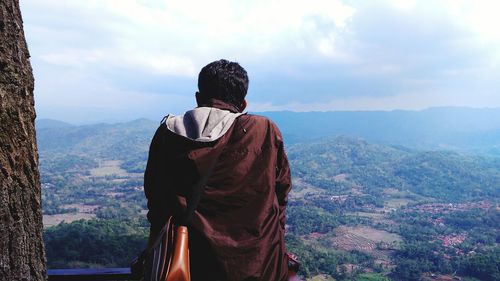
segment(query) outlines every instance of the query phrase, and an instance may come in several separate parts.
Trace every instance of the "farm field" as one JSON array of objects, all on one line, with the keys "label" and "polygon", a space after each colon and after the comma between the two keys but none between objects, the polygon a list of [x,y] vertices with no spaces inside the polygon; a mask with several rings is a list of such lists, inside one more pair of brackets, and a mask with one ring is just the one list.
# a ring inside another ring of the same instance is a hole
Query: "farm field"
[{"label": "farm field", "polygon": [[81,213],[77,212],[75,213],[58,214],[54,215],[44,215],[43,218],[43,223],[44,227],[49,227],[57,225],[64,222],[65,223],[70,223],[74,221],[81,220],[88,220],[96,218],[96,214],[86,213]]}]

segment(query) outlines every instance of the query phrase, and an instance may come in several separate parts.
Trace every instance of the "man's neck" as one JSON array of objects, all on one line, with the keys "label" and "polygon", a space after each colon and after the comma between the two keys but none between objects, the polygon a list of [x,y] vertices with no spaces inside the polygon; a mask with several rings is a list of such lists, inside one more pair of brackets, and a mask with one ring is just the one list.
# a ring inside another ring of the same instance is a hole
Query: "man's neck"
[{"label": "man's neck", "polygon": [[198,107],[212,107],[224,110],[228,110],[234,113],[239,113],[240,111],[237,107],[229,103],[225,102],[221,100],[212,98],[207,101],[198,104]]}]

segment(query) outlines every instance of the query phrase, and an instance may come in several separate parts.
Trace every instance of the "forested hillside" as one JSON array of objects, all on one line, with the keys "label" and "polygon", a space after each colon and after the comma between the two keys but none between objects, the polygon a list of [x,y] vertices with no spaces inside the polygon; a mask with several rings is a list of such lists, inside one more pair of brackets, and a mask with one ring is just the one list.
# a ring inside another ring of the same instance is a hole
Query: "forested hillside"
[{"label": "forested hillside", "polygon": [[[287,214],[287,245],[303,262],[302,275],[315,280],[416,280],[422,278],[450,278],[456,275],[483,280],[500,280],[498,265],[500,260],[499,245],[500,160],[494,153],[477,156],[458,151],[445,151],[436,146],[431,150],[420,150],[417,146],[387,145],[345,135],[326,137],[295,144],[291,142],[287,144],[288,157],[292,166],[294,187],[290,199]],[[158,123],[145,120],[137,120],[129,123],[76,126],[54,122],[40,122],[38,131],[43,191],[45,234],[49,267],[104,267],[126,266],[145,244],[148,228],[145,213],[146,206],[142,189],[142,179],[149,143]],[[94,246],[81,249],[77,245],[92,241]]]},{"label": "forested hillside", "polygon": [[337,137],[289,147],[288,154],[294,168],[295,176],[314,186],[338,193],[349,193],[354,189],[381,198],[384,190],[390,188],[413,193],[417,196],[426,196],[436,199],[451,201],[472,200],[479,198],[498,197],[500,193],[500,159],[493,157],[475,157],[447,151],[421,151],[371,144],[363,140],[349,137]]}]

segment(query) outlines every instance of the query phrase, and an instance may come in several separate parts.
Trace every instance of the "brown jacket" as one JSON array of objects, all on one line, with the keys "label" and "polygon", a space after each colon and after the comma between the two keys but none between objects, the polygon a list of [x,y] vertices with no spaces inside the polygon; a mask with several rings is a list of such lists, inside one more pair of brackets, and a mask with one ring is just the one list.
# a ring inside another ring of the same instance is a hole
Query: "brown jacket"
[{"label": "brown jacket", "polygon": [[[190,252],[192,280],[253,280],[278,281],[287,279],[287,259],[284,238],[287,197],[291,187],[290,170],[284,150],[282,137],[276,125],[265,117],[244,114],[237,117],[222,136],[212,141],[199,141],[176,133],[163,122],[156,132],[151,144],[144,185],[149,210],[148,217],[153,235],[159,230],[168,216],[178,214],[185,206],[185,198],[190,192],[189,188],[206,172],[216,154],[220,154],[214,170],[205,187],[199,204],[189,226],[190,236]],[[237,112],[232,106],[213,99],[207,106],[213,108]],[[185,117],[181,122],[188,122]]]}]

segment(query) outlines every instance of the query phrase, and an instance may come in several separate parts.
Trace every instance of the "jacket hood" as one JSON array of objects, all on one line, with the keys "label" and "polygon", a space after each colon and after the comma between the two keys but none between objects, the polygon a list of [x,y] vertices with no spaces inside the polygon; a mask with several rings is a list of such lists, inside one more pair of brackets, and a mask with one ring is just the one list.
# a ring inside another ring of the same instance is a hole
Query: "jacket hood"
[{"label": "jacket hood", "polygon": [[234,122],[236,118],[244,113],[234,113],[228,110],[225,110],[213,107],[198,107],[189,111],[188,111],[183,115],[176,116],[172,115],[168,115],[166,118],[165,123],[168,130],[174,133],[195,141],[204,142],[209,142],[217,140],[227,132]]}]

